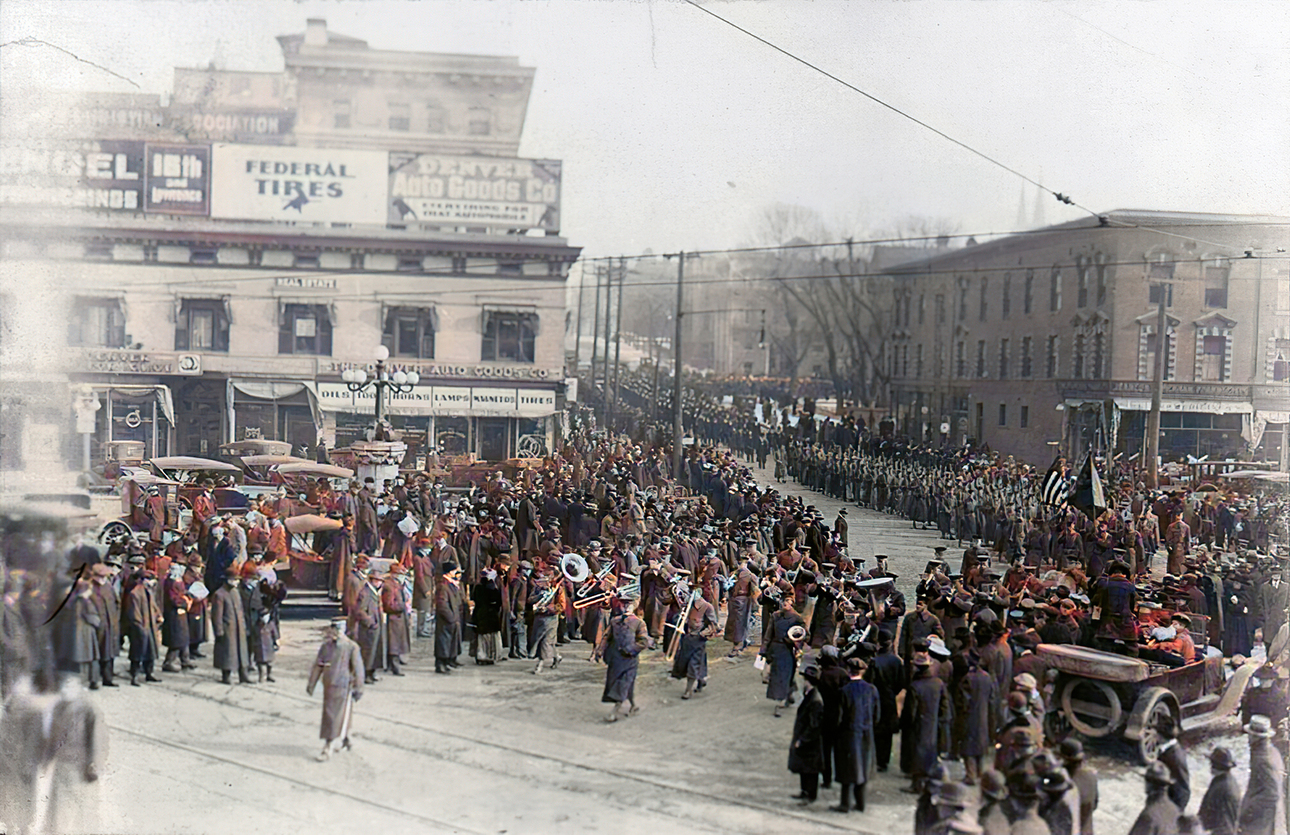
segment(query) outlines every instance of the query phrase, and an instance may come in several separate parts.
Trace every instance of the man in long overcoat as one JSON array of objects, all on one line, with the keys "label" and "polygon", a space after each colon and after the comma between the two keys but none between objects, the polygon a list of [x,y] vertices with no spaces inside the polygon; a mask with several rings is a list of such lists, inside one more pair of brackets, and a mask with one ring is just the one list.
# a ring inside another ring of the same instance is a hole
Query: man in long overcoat
[{"label": "man in long overcoat", "polygon": [[325,743],[318,759],[325,760],[330,757],[334,742],[339,738],[345,748],[350,747],[349,734],[353,700],[361,698],[365,676],[361,654],[357,645],[344,634],[345,618],[334,618],[325,630],[323,643],[320,647],[307,684],[307,693],[311,696],[319,680],[323,682],[323,710],[319,736]]},{"label": "man in long overcoat", "polygon": [[671,676],[678,679],[685,678],[687,683],[681,699],[689,699],[697,691],[706,687],[708,672],[706,649],[707,640],[717,634],[718,624],[715,608],[707,600],[703,599],[698,589],[690,591],[691,602],[685,622],[677,625],[682,633],[674,656]]},{"label": "man in long overcoat", "polygon": [[605,721],[614,722],[619,718],[620,707],[624,704],[628,705],[628,716],[635,714],[639,710],[634,700],[634,687],[639,664],[639,654],[649,646],[648,632],[643,620],[627,610],[627,602],[617,595],[610,599],[612,612],[607,628],[603,630],[594,654],[606,663],[606,681],[601,701],[614,705]]},{"label": "man in long overcoat", "polygon": [[798,774],[800,779],[800,793],[795,796],[803,807],[812,803],[818,798],[819,777],[824,765],[824,755],[822,742],[824,705],[818,688],[820,668],[812,663],[805,666],[801,672],[804,683],[803,698],[796,714],[787,765],[790,772]]},{"label": "man in long overcoat", "polygon": [[1210,835],[1237,835],[1241,802],[1241,789],[1234,773],[1235,759],[1227,748],[1219,746],[1212,750],[1209,756],[1210,765],[1213,776],[1210,784],[1201,801],[1198,813],[1199,820],[1209,831]]},{"label": "man in long overcoat", "polygon": [[399,676],[404,675],[399,668],[403,656],[411,652],[411,626],[408,615],[409,603],[403,580],[408,570],[403,566],[395,562],[391,567],[391,574],[383,585],[381,597],[382,610],[385,616],[385,629],[387,669],[392,675]]},{"label": "man in long overcoat", "polygon": [[412,560],[413,583],[412,590],[412,602],[415,622],[411,625],[419,639],[433,637],[431,626],[433,614],[435,579],[435,568],[431,556],[431,549],[425,545],[414,549]]},{"label": "man in long overcoat", "polygon": [[994,707],[995,702],[999,697],[996,683],[990,673],[980,669],[979,663],[972,653],[965,655],[968,671],[958,683],[955,715],[953,724],[955,737],[953,749],[963,758],[966,772],[965,781],[966,785],[975,785],[980,776],[983,758],[992,751],[997,727],[997,713]]},{"label": "man in long overcoat", "polygon": [[459,665],[457,658],[462,648],[462,630],[466,615],[465,593],[460,583],[461,571],[455,562],[448,561],[442,564],[440,581],[435,591],[435,658],[436,672],[446,674]]},{"label": "man in long overcoat", "polygon": [[787,707],[793,691],[796,666],[797,642],[790,640],[788,633],[795,626],[803,626],[803,619],[792,607],[792,595],[784,594],[778,610],[773,614],[767,631],[768,640],[761,653],[771,663],[766,697],[780,703],[775,706],[775,715],[779,716],[783,707]]},{"label": "man in long overcoat", "polygon": [[1239,830],[1242,835],[1285,835],[1287,831],[1285,799],[1286,771],[1282,755],[1272,741],[1275,731],[1268,717],[1255,714],[1244,729],[1249,736],[1250,754],[1250,775],[1245,794],[1241,802],[1239,816]]},{"label": "man in long overcoat", "polygon": [[163,643],[167,650],[162,669],[166,672],[178,673],[180,669],[176,662],[182,664],[182,669],[190,669],[194,666],[189,659],[190,639],[188,617],[189,596],[184,578],[186,567],[181,563],[173,563],[163,585],[162,603],[163,607]]},{"label": "man in long overcoat", "polygon": [[857,657],[846,660],[850,682],[842,688],[840,695],[838,728],[835,740],[835,777],[841,788],[840,801],[834,810],[849,812],[853,798],[856,810],[865,811],[865,787],[875,772],[877,763],[874,731],[881,718],[880,698],[877,688],[863,679],[867,665]]},{"label": "man in long overcoat", "polygon": [[918,655],[914,661],[915,671],[904,700],[901,727],[901,770],[909,774],[913,781],[911,792],[920,795],[927,776],[936,764],[940,753],[947,749],[951,716],[950,700],[944,682],[932,673],[930,659],[925,655]]},{"label": "man in long overcoat", "polygon": [[250,664],[245,615],[240,592],[236,585],[225,581],[211,597],[211,621],[215,636],[213,666],[221,671],[221,682],[229,684],[233,670],[238,671],[239,683],[250,683],[249,670]]},{"label": "man in long overcoat", "polygon": [[879,695],[880,715],[875,729],[876,758],[878,771],[885,772],[889,766],[893,737],[900,729],[900,715],[897,705],[897,697],[905,688],[904,664],[892,650],[892,639],[889,633],[880,633],[878,642],[879,652],[872,662],[868,674],[868,680],[876,686]]},{"label": "man in long overcoat", "polygon": [[121,609],[119,597],[111,580],[113,569],[103,562],[92,566],[93,592],[92,600],[99,617],[99,625],[96,630],[101,678],[103,687],[116,687],[114,680],[114,662],[121,649]]},{"label": "man in long overcoat", "polygon": [[160,628],[161,612],[157,602],[156,579],[152,572],[144,570],[132,583],[122,602],[122,618],[130,643],[129,655],[131,684],[137,687],[140,668],[144,672],[146,681],[154,682],[161,680],[153,675],[154,664],[160,643]]},{"label": "man in long overcoat", "polygon": [[348,614],[348,632],[359,646],[368,684],[377,682],[375,670],[382,665],[383,657],[381,594],[384,576],[373,569],[356,592],[353,605]]}]

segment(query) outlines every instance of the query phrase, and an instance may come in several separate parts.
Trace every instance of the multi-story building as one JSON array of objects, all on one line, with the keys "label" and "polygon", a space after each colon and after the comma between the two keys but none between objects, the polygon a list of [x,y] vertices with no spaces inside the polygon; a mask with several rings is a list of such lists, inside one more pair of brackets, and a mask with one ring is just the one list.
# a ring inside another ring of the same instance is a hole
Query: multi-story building
[{"label": "multi-story building", "polygon": [[1166,309],[1165,349],[1168,353],[1163,389],[1160,451],[1165,460],[1253,453],[1257,459],[1282,460],[1290,406],[1290,218],[1148,211],[1113,211],[1104,218],[1049,227],[918,259],[888,270],[896,283],[891,311],[895,329],[888,354],[896,416],[903,430],[933,441],[977,438],[998,451],[1045,465],[1058,449],[1075,456],[1092,446],[1130,457],[1142,454],[1157,345],[1158,301],[1162,292]]},{"label": "multi-story building", "polygon": [[178,69],[168,104],[153,96],[105,96],[41,102],[22,113],[6,112],[6,161],[0,172],[0,287],[7,316],[42,322],[69,347],[71,381],[99,403],[92,441],[93,456],[110,440],[142,439],[148,454],[214,455],[222,443],[252,436],[343,447],[371,425],[373,397],[351,393],[340,375],[352,367],[372,368],[381,345],[389,352],[391,370],[417,371],[421,382],[388,402],[390,420],[412,440],[493,460],[550,449],[564,392],[563,328],[567,271],[580,252],[559,235],[561,162],[516,158],[534,72],[513,58],[381,51],[310,20],[305,34],[282,36],[283,72],[249,72]]}]

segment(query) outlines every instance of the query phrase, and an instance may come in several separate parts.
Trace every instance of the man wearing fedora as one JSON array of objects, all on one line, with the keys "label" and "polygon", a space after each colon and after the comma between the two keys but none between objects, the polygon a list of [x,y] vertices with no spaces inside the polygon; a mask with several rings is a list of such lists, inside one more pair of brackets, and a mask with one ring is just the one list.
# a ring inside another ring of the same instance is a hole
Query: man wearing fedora
[{"label": "man wearing fedora", "polygon": [[1075,738],[1069,738],[1061,742],[1059,753],[1068,773],[1078,789],[1079,797],[1079,819],[1078,832],[1082,835],[1094,835],[1093,814],[1098,805],[1098,772],[1085,763],[1086,758],[1082,743]]},{"label": "man wearing fedora", "polygon": [[1250,757],[1250,778],[1239,810],[1239,830],[1242,835],[1284,835],[1287,831],[1285,799],[1285,787],[1286,771],[1282,755],[1272,741],[1276,733],[1268,716],[1254,715],[1243,729],[1249,737]]},{"label": "man wearing fedora", "polygon": [[1157,761],[1150,764],[1145,772],[1146,794],[1146,803],[1129,832],[1129,835],[1176,835],[1178,828],[1179,809],[1169,797],[1168,790],[1174,779],[1164,764]]},{"label": "man wearing fedora", "polygon": [[343,747],[350,748],[349,734],[352,711],[352,702],[361,697],[365,677],[363,663],[358,645],[345,635],[346,618],[336,616],[324,630],[324,640],[319,649],[307,683],[306,692],[311,696],[320,679],[323,684],[323,710],[320,731],[324,746],[317,759],[324,761],[330,758],[335,741],[339,738]]},{"label": "man wearing fedora", "polygon": [[1162,763],[1168,768],[1173,781],[1168,789],[1168,795],[1180,811],[1185,811],[1191,797],[1189,768],[1186,753],[1179,745],[1177,740],[1178,726],[1171,716],[1158,724],[1157,729],[1162,741],[1157,751],[1157,761]]},{"label": "man wearing fedora", "polygon": [[1233,771],[1236,765],[1235,759],[1228,749],[1220,746],[1210,752],[1209,761],[1213,777],[1197,811],[1199,819],[1212,835],[1237,835],[1241,802],[1241,789]]}]

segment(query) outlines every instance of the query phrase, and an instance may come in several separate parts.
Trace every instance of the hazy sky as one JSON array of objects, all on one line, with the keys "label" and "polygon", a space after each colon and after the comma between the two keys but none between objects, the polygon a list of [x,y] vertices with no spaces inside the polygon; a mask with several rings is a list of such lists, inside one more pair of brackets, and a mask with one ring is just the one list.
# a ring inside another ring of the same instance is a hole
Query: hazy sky
[{"label": "hazy sky", "polygon": [[[685,3],[668,0],[471,0],[467,2],[112,0],[5,0],[0,6],[0,42],[34,35],[135,81],[145,92],[168,93],[175,65],[250,70],[281,70],[276,35],[303,31],[306,17],[325,16],[331,30],[365,39],[373,48],[514,55],[537,72],[520,154],[564,159],[563,234],[592,255],[719,248],[745,242],[764,207],[781,201],[817,209],[838,228],[862,236],[909,215],[951,218],[964,233],[1016,229],[1022,181]],[[715,12],[1093,209],[1140,208],[1290,214],[1290,4],[1283,0],[1051,2],[733,0],[706,4]],[[133,92],[132,85],[51,49],[10,44],[0,54],[3,89],[34,84],[63,88]],[[1051,223],[1086,216],[1045,197],[1043,220]],[[1034,219],[1035,188],[1024,187],[1027,225]]]}]

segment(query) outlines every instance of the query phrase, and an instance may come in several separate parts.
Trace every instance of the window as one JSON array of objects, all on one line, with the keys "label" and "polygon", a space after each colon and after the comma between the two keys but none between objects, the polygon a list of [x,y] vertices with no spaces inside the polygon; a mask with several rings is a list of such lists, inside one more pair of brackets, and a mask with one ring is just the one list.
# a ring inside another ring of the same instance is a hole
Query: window
[{"label": "window", "polygon": [[979,378],[984,378],[986,375],[986,340],[978,340],[977,346],[976,375]]},{"label": "window", "polygon": [[1104,372],[1105,335],[1101,333],[1095,333],[1092,338],[1092,352],[1090,372],[1091,379],[1102,379]]},{"label": "window", "polygon": [[[1148,300],[1150,304],[1158,305],[1160,302],[1160,291],[1162,284],[1151,284],[1149,287]],[[1172,306],[1172,284],[1163,285],[1166,289],[1165,294],[1165,306],[1168,307]]]},{"label": "window", "polygon": [[966,321],[966,316],[968,293],[967,279],[959,278],[959,286],[958,321]]},{"label": "window", "polygon": [[1089,264],[1082,257],[1077,259],[1076,267],[1078,284],[1077,301],[1077,307],[1082,308],[1087,306],[1089,301]]},{"label": "window", "polygon": [[1074,338],[1072,357],[1072,377],[1079,379],[1084,378],[1085,342],[1085,334],[1077,334]]},{"label": "window", "polygon": [[919,325],[923,325],[925,320],[925,294],[920,294],[918,298],[918,307],[917,322]]},{"label": "window", "polygon": [[1031,336],[1022,337],[1022,347],[1020,376],[1024,378],[1029,378],[1032,374],[1032,347],[1033,341]]},{"label": "window", "polygon": [[351,113],[352,107],[351,100],[333,100],[334,128],[339,129],[349,129],[351,126]]},{"label": "window", "polygon": [[1206,335],[1201,337],[1201,381],[1221,382],[1225,380],[1224,369],[1228,337],[1220,335]]},{"label": "window", "polygon": [[987,320],[988,301],[987,297],[988,291],[988,277],[982,277],[980,281],[979,316],[979,320],[983,322]]},{"label": "window", "polygon": [[388,126],[390,131],[399,131],[406,132],[410,130],[410,109],[408,103],[389,103],[389,109]]},{"label": "window", "polygon": [[1025,405],[1020,406],[1019,423],[1020,428],[1027,428],[1029,420],[1029,407]]},{"label": "window", "polygon": [[442,133],[445,131],[446,119],[446,112],[444,108],[437,103],[432,102],[427,104],[426,108],[427,128],[427,133]]},{"label": "window", "polygon": [[1107,289],[1107,268],[1106,257],[1099,254],[1096,258],[1095,264],[1097,289],[1096,292],[1096,303],[1099,308],[1106,303]]},{"label": "window", "polygon": [[907,292],[903,297],[903,326],[907,328],[910,326],[912,296]]},{"label": "window", "polygon": [[945,298],[944,294],[937,294],[935,297],[935,306],[936,324],[941,325],[946,322]]},{"label": "window", "polygon": [[1028,315],[1031,314],[1033,305],[1033,294],[1034,270],[1027,270],[1024,282],[1023,305],[1024,313]]},{"label": "window", "polygon": [[1006,338],[1000,339],[999,364],[999,368],[998,379],[1007,379],[1009,372],[1009,346],[1010,340]]},{"label": "window", "polygon": [[483,361],[509,361],[531,363],[535,361],[534,349],[538,318],[535,313],[500,311],[489,311],[485,314],[485,321],[481,355]]},{"label": "window", "polygon": [[121,348],[126,347],[125,318],[120,299],[82,297],[77,299],[74,303],[69,324],[69,345],[78,346],[108,348]]},{"label": "window", "polygon": [[1276,339],[1273,344],[1273,351],[1270,364],[1270,377],[1275,382],[1284,382],[1290,379],[1290,339]]},{"label": "window", "polygon": [[1046,359],[1046,377],[1053,378],[1057,376],[1059,344],[1059,337],[1054,335],[1050,335],[1047,340]]},{"label": "window", "polygon": [[332,322],[327,305],[284,303],[280,308],[279,354],[309,354],[327,356],[331,355],[332,347]]},{"label": "window", "polygon": [[1204,267],[1205,292],[1204,297],[1204,304],[1206,308],[1227,308],[1228,280],[1230,272],[1230,265],[1223,259],[1216,259],[1215,261],[1207,262]]},{"label": "window", "polygon": [[[1139,371],[1139,379],[1146,380],[1153,380],[1156,368],[1158,339],[1154,328],[1148,330],[1144,329],[1145,333],[1141,343],[1142,352],[1140,356]],[[1174,378],[1174,369],[1175,359],[1174,355],[1176,334],[1171,326],[1167,331],[1165,343],[1166,347],[1165,367],[1163,379],[1170,380]]]},{"label": "window", "polygon": [[901,346],[901,376],[904,378],[908,378],[909,374],[909,347],[907,344]]},{"label": "window", "polygon": [[435,315],[432,309],[409,307],[394,307],[387,312],[382,339],[382,343],[389,351],[392,357],[424,359],[433,359],[435,350]]},{"label": "window", "polygon": [[492,124],[492,116],[491,111],[487,108],[470,108],[468,115],[468,131],[469,135],[480,136],[486,136],[491,134]]},{"label": "window", "polygon": [[920,343],[916,347],[915,376],[919,378],[923,377],[924,361],[924,345]]},{"label": "window", "polygon": [[176,320],[175,351],[200,351],[227,352],[229,348],[229,321],[224,301],[217,299],[183,299]]},{"label": "window", "polygon": [[961,340],[956,342],[955,350],[956,352],[955,358],[956,376],[960,378],[966,377],[965,341]]},{"label": "window", "polygon": [[1009,318],[1011,306],[1011,300],[1010,296],[1011,274],[1005,272],[1003,280],[1003,286],[1001,304],[1001,317],[1005,320]]},{"label": "window", "polygon": [[1062,302],[1062,278],[1060,268],[1055,266],[1051,271],[1050,280],[1050,311],[1055,312],[1061,310]]},{"label": "window", "polygon": [[998,422],[999,426],[1007,426],[1007,405],[1000,402],[998,410]]}]

